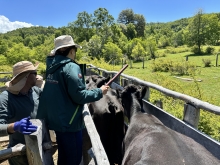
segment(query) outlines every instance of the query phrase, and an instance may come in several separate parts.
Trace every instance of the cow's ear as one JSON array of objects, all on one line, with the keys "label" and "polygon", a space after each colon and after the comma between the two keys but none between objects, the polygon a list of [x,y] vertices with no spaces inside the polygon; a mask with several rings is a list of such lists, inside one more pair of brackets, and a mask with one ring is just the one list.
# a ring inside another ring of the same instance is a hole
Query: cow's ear
[{"label": "cow's ear", "polygon": [[87,84],[90,82],[91,77],[89,76],[85,76],[86,85]]},{"label": "cow's ear", "polygon": [[109,82],[110,78],[110,76],[108,76],[105,80],[106,83]]},{"label": "cow's ear", "polygon": [[97,79],[97,75],[95,78],[95,76],[91,76],[92,80],[92,81],[96,83]]},{"label": "cow's ear", "polygon": [[86,79],[86,84],[90,83],[89,82],[89,79]]},{"label": "cow's ear", "polygon": [[141,98],[143,99],[144,98],[147,91],[147,90],[146,86],[143,86],[141,90]]}]

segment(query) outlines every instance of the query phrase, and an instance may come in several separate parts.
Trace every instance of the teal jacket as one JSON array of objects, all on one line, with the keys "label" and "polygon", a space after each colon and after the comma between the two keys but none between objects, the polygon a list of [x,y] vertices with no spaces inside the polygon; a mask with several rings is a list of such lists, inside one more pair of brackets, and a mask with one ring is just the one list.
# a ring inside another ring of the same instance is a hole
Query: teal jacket
[{"label": "teal jacket", "polygon": [[86,90],[84,75],[85,65],[82,65],[84,69],[81,69],[79,65],[69,58],[59,55],[54,56],[48,56],[47,59],[46,80],[44,88],[40,98],[39,109],[38,107],[37,118],[40,119],[44,119],[49,129],[61,132],[75,132],[80,130],[84,128],[84,125],[82,113],[83,107],[85,103],[93,102],[98,100],[102,98],[102,89],[98,88],[91,90]]}]

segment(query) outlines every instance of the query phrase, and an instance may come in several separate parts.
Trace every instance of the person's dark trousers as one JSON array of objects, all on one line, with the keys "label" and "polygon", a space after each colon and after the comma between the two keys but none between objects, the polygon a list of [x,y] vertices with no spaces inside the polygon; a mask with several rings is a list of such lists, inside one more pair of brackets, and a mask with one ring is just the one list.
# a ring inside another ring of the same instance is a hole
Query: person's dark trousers
[{"label": "person's dark trousers", "polygon": [[57,142],[58,146],[58,159],[57,164],[60,165],[79,165],[81,161],[82,157],[82,131],[74,132],[59,132],[55,131],[56,135]]}]

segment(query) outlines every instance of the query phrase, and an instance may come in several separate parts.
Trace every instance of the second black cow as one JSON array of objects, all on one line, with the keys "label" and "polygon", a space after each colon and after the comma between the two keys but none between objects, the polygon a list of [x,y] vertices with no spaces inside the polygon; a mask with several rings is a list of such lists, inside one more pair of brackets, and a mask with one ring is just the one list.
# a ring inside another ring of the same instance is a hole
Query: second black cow
[{"label": "second black cow", "polygon": [[[124,111],[122,106],[119,100],[118,99],[117,94],[115,90],[110,88],[107,93],[107,94],[103,96],[103,98],[98,101],[90,103],[88,105],[91,115],[104,148],[108,158],[111,165],[117,164],[120,165],[122,162],[123,156],[122,147],[123,139],[125,134],[124,121]],[[86,83],[87,89],[99,88],[100,87],[109,81],[109,78],[106,78],[101,76],[95,75],[91,75],[93,76],[87,76],[86,79]],[[84,149],[87,148],[86,150],[90,148],[91,148],[91,143],[88,137],[87,133],[84,133],[84,141],[88,141],[84,144]],[[87,153],[83,152],[84,159],[84,163],[87,164],[88,160]]]}]

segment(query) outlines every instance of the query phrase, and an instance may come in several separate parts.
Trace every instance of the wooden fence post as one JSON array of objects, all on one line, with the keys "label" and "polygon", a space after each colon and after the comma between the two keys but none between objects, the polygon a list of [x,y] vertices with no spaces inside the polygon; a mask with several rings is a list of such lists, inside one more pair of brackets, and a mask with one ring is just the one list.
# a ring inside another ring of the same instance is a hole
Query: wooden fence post
[{"label": "wooden fence post", "polygon": [[144,98],[145,100],[149,101],[150,97],[150,89],[147,85],[146,88],[147,90],[145,95]]},{"label": "wooden fence post", "polygon": [[132,67],[132,60],[130,60],[130,70]]},{"label": "wooden fence post", "polygon": [[124,87],[128,85],[128,79],[122,78],[121,79],[121,86]]},{"label": "wooden fence post", "polygon": [[220,51],[218,54],[217,52],[216,59],[216,68],[218,65],[218,56],[220,53]]},{"label": "wooden fence post", "polygon": [[199,121],[200,113],[200,109],[198,109],[192,105],[187,103],[185,103],[184,106],[184,110],[183,121],[189,124],[195,128],[196,128],[197,130]]},{"label": "wooden fence post", "polygon": [[38,127],[37,131],[29,135],[25,135],[26,149],[26,154],[28,159],[29,165],[54,165],[53,159],[52,157],[52,153],[51,149],[53,148],[52,145],[49,134],[49,132],[45,125],[43,120],[35,119],[31,119],[31,121],[33,124],[38,126]]},{"label": "wooden fence post", "polygon": [[155,103],[156,106],[162,109],[163,109],[163,102],[160,100],[156,100]]},{"label": "wooden fence post", "polygon": [[107,74],[104,70],[102,73],[102,76],[107,78],[109,76],[108,73]]}]

